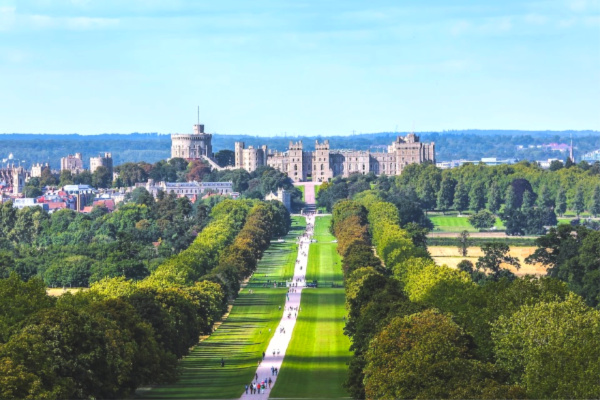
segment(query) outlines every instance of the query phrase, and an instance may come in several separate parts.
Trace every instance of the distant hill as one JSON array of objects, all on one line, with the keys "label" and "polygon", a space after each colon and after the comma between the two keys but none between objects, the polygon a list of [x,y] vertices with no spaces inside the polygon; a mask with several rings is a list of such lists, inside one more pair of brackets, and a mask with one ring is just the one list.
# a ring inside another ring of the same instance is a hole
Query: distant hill
[{"label": "distant hill", "polygon": [[[60,168],[60,158],[66,155],[81,151],[87,168],[90,157],[102,152],[112,152],[115,166],[127,162],[145,161],[151,163],[170,157],[170,135],[153,133],[133,133],[125,134],[80,135],[76,134],[0,134],[0,160],[8,158],[9,153],[14,154],[14,160],[26,160],[22,163],[27,167],[36,162],[49,163],[55,169]],[[551,143],[569,143],[572,134],[575,150],[575,156],[600,148],[600,131],[535,131],[461,130],[439,132],[418,132],[422,141],[432,141],[436,143],[436,157],[438,161],[457,159],[479,160],[483,157],[514,157],[519,159],[542,160],[554,157],[564,159],[566,154],[535,146]],[[267,137],[243,135],[226,135],[214,134],[213,139],[213,148],[215,152],[222,149],[233,150],[235,141],[243,141],[248,145],[256,146],[265,144],[276,150],[286,150],[290,141],[303,140],[306,150],[313,150],[315,140],[329,139],[332,149],[382,150],[399,135],[405,135],[407,132],[381,132],[348,136],[283,136]],[[525,146],[518,150],[517,146]]]}]

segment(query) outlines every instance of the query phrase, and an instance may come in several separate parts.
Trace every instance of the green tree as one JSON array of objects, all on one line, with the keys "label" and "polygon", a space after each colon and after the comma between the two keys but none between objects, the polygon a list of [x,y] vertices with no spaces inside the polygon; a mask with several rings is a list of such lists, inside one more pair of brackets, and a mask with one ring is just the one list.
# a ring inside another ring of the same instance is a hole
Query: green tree
[{"label": "green tree", "polygon": [[583,189],[580,185],[576,191],[576,193],[573,202],[573,208],[576,213],[577,217],[578,216],[584,211],[585,207],[585,201]]},{"label": "green tree", "polygon": [[486,203],[486,199],[485,194],[486,194],[485,185],[481,182],[477,182],[472,185],[469,195],[470,200],[469,205],[469,209],[473,210],[473,211],[477,212],[485,208]]},{"label": "green tree", "polygon": [[561,217],[564,214],[567,208],[567,199],[566,194],[562,186],[558,189],[556,200],[555,202],[556,206],[556,211]]},{"label": "green tree", "polygon": [[468,247],[469,249],[471,243],[469,238],[470,236],[468,231],[464,230],[458,235],[458,246],[459,254],[463,256],[464,257],[466,257],[468,253]]},{"label": "green tree", "polygon": [[437,203],[437,208],[444,212],[451,208],[453,204],[456,181],[447,174],[443,179],[441,183],[440,188],[438,192]]},{"label": "green tree", "polygon": [[483,209],[476,213],[471,215],[468,219],[470,224],[475,228],[480,230],[484,229],[488,229],[495,225],[496,218],[490,211]]},{"label": "green tree", "polygon": [[484,255],[480,257],[476,263],[477,269],[485,271],[491,275],[499,278],[502,273],[502,268],[501,264],[507,264],[512,266],[517,269],[520,269],[519,259],[509,255],[510,247],[504,243],[492,242],[494,243],[484,243],[481,247],[482,252],[483,250]]},{"label": "green tree", "polygon": [[371,345],[366,354],[365,383],[366,398],[518,398],[524,394],[519,388],[507,385],[502,374],[493,365],[474,360],[469,353],[469,342],[466,334],[451,318],[433,310],[428,310],[405,317],[396,317],[372,340]]},{"label": "green tree", "polygon": [[112,176],[110,172],[107,168],[103,166],[99,166],[92,175],[92,186],[99,188],[107,188],[111,186],[112,180]]},{"label": "green tree", "polygon": [[511,185],[509,185],[506,191],[505,200],[505,205],[504,212],[505,214],[509,214],[516,210],[520,208],[521,204],[519,204],[519,200],[516,192],[514,187]]},{"label": "green tree", "polygon": [[93,184],[92,174],[87,170],[85,170],[73,176],[73,180],[75,184],[88,185],[92,186]]},{"label": "green tree", "polygon": [[218,165],[222,167],[231,166],[235,165],[235,153],[230,150],[225,149],[218,151],[215,155],[215,159]]},{"label": "green tree", "polygon": [[536,200],[534,192],[530,191],[525,191],[523,194],[523,200],[522,209],[525,210],[529,210],[533,208]]},{"label": "green tree", "polygon": [[553,172],[562,169],[564,166],[563,162],[559,160],[554,160],[550,162],[549,170]]},{"label": "green tree", "polygon": [[74,181],[73,176],[71,170],[62,170],[60,174],[59,182],[59,186],[64,187],[62,186],[74,184]]},{"label": "green tree", "polygon": [[489,189],[488,196],[488,208],[492,213],[497,214],[500,209],[502,202],[502,194],[500,189],[497,183],[493,182]]},{"label": "green tree", "polygon": [[454,208],[459,212],[459,216],[465,209],[467,209],[469,205],[469,194],[468,189],[464,182],[460,181],[455,187],[454,202],[453,200]]},{"label": "green tree", "polygon": [[554,208],[555,204],[555,200],[551,195],[551,193],[549,189],[545,185],[540,188],[538,199],[538,205],[541,207],[550,208]]},{"label": "green tree", "polygon": [[600,216],[600,185],[597,185],[594,189],[592,196],[590,206],[589,205],[590,212],[595,216],[593,217],[598,217],[599,214]]},{"label": "green tree", "polygon": [[543,302],[524,306],[511,316],[501,316],[493,326],[492,333],[498,365],[509,372],[513,381],[525,388],[529,398],[600,398],[600,387],[598,380],[600,369],[600,311],[589,308],[578,296],[571,294],[565,301]]},{"label": "green tree", "polygon": [[58,182],[57,178],[52,173],[50,167],[46,167],[42,170],[40,180],[40,186],[56,186]]}]

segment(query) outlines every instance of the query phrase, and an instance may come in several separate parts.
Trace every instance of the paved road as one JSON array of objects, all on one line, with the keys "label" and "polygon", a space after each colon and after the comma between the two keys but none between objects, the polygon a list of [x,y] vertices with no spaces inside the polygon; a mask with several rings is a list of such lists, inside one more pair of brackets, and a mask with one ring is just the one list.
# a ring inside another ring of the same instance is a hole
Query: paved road
[{"label": "paved road", "polygon": [[296,186],[304,186],[305,190],[304,194],[305,200],[304,200],[307,205],[316,205],[315,190],[315,186],[318,185],[320,186],[322,184],[319,182],[299,182],[294,184]]},{"label": "paved road", "polygon": [[305,286],[305,276],[308,260],[308,254],[310,242],[310,238],[313,233],[315,220],[315,216],[308,216],[306,230],[299,242],[297,260],[292,281],[295,286],[290,288],[281,321],[276,331],[267,348],[264,360],[258,366],[254,376],[258,376],[258,380],[255,378],[251,383],[256,383],[270,378],[273,382],[270,388],[268,386],[264,393],[251,394],[250,389],[247,394],[243,394],[240,399],[243,400],[254,399],[259,400],[268,399],[272,388],[275,384],[277,376],[272,374],[272,367],[280,369],[295,326],[297,314],[301,312],[300,307],[300,303],[302,290]]}]

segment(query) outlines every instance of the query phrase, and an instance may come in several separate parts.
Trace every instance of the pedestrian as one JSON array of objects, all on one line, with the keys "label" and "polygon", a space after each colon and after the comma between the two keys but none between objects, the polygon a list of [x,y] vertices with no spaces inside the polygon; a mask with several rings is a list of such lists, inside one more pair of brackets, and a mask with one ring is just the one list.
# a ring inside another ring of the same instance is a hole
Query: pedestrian
[{"label": "pedestrian", "polygon": [[273,358],[275,355],[275,350],[273,350]]},{"label": "pedestrian", "polygon": [[262,358],[264,361],[265,357],[265,352],[263,352],[262,354]]},{"label": "pedestrian", "polygon": [[248,386],[246,383],[245,388],[245,394],[248,394]]},{"label": "pedestrian", "polygon": [[272,375],[274,375],[274,366],[272,366],[271,369]]},{"label": "pedestrian", "polygon": [[270,389],[272,384],[272,380],[270,377],[268,381],[269,387]]},{"label": "pedestrian", "polygon": [[258,375],[256,372],[255,379],[256,380],[258,380]]}]

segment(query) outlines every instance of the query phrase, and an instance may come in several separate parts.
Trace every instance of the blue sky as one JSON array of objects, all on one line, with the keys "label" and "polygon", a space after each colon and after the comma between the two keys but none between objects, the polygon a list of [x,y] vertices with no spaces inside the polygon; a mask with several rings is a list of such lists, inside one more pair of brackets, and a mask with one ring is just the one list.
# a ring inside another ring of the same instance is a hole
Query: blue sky
[{"label": "blue sky", "polygon": [[260,0],[246,1],[122,0],[0,0],[0,132],[69,133],[190,132],[199,104],[201,120],[209,132],[258,135],[297,134],[348,134],[355,132],[448,130],[455,129],[600,129],[600,0],[532,1],[453,1],[433,0],[407,1]]}]

